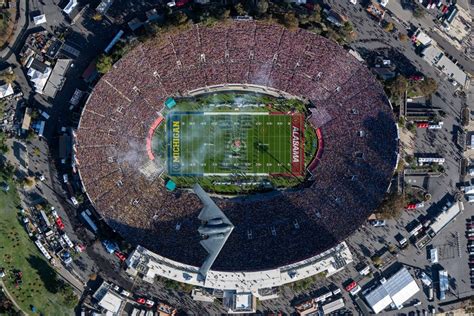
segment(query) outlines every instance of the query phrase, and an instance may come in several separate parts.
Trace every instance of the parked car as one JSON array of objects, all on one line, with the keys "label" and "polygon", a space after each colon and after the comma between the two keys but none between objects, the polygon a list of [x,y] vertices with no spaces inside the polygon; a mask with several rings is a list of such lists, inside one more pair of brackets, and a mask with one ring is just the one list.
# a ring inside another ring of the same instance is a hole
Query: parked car
[{"label": "parked car", "polygon": [[369,224],[375,227],[381,227],[386,226],[386,221],[384,220],[371,220],[370,219]]},{"label": "parked car", "polygon": [[57,217],[55,221],[56,225],[57,225],[58,229],[63,230],[64,230],[65,226],[60,217]]},{"label": "parked car", "polygon": [[75,197],[71,197],[70,199],[73,205],[75,206],[79,205],[79,204],[76,198]]},{"label": "parked car", "polygon": [[155,302],[153,300],[147,299],[146,302],[147,307],[148,307],[150,308],[154,306]]},{"label": "parked car", "polygon": [[129,297],[131,294],[131,293],[125,290],[122,290],[120,293],[121,295],[125,297]]},{"label": "parked car", "polygon": [[126,256],[122,253],[121,252],[116,250],[114,253],[121,262],[125,261],[126,260]]},{"label": "parked car", "polygon": [[119,249],[118,245],[114,242],[108,240],[104,240],[103,239],[102,244],[108,253],[112,254],[113,253],[116,251],[120,250]]}]

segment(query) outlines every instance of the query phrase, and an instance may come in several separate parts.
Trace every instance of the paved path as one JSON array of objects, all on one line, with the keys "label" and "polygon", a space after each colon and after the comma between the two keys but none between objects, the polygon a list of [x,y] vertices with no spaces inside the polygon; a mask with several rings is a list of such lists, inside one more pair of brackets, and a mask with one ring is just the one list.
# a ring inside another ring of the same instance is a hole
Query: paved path
[{"label": "paved path", "polygon": [[0,286],[2,289],[2,291],[20,312],[24,315],[28,315],[28,313],[24,312],[21,308],[16,302],[12,296],[7,289],[5,285],[1,279],[0,282]]}]

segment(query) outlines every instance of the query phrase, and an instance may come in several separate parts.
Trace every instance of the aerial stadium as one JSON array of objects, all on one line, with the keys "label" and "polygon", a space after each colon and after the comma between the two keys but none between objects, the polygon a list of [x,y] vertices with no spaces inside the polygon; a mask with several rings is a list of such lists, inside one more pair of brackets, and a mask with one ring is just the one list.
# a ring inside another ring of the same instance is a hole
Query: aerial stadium
[{"label": "aerial stadium", "polygon": [[[258,271],[291,265],[322,253],[341,242],[356,230],[377,207],[387,190],[397,162],[397,131],[391,107],[382,87],[366,67],[336,43],[305,30],[289,30],[277,24],[249,21],[235,21],[212,26],[194,25],[186,29],[167,33],[139,45],[120,60],[98,82],[83,111],[76,135],[76,154],[79,172],[86,192],[95,209],[113,229],[130,242],[144,247],[164,258],[190,266],[199,266],[208,255],[198,242],[199,213],[203,204],[190,188],[199,182],[235,227],[212,267],[216,271]],[[171,181],[177,188],[167,186]]]}]

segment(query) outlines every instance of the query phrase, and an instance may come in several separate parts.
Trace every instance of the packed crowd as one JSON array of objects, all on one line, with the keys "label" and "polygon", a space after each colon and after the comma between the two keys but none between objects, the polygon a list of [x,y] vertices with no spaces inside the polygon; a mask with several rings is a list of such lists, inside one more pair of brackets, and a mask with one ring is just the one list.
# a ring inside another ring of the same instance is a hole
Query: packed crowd
[{"label": "packed crowd", "polygon": [[166,98],[181,95],[199,87],[231,83],[264,85],[310,100],[313,106],[322,110],[331,119],[316,127],[323,136],[324,148],[312,173],[314,181],[299,190],[266,194],[260,196],[235,200],[214,198],[236,227],[214,265],[214,269],[233,270],[253,270],[279,266],[304,259],[330,247],[353,232],[377,206],[383,196],[396,163],[396,129],[392,113],[382,88],[367,69],[334,42],[303,30],[289,31],[278,25],[246,21],[210,27],[197,25],[163,39],[142,44],[122,59],[99,81],[83,113],[77,135],[77,155],[81,177],[90,199],[112,227],[132,242],[138,243],[167,257],[190,264],[200,265],[207,254],[199,243],[197,214],[203,206],[193,193],[180,190],[173,192],[166,191],[162,178],[148,179],[140,172],[140,167],[149,160],[145,145],[149,128],[157,118]]}]

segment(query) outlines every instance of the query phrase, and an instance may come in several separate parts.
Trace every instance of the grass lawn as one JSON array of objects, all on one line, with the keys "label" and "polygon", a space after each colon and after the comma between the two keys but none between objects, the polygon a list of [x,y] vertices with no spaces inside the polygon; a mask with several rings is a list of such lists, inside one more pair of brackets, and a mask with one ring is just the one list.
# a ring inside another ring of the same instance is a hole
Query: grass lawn
[{"label": "grass lawn", "polygon": [[[19,199],[16,192],[14,183],[10,182],[10,188],[9,192],[0,191],[0,267],[5,268],[7,275],[2,279],[9,291],[23,310],[30,314],[35,314],[31,312],[31,306],[35,306],[37,311],[36,314],[50,315],[73,315],[73,309],[68,307],[62,291],[62,282],[57,279],[55,271],[51,267],[30,239],[18,220],[18,211]],[[15,278],[12,271],[15,269],[21,270],[23,274],[23,284],[19,287],[15,287]]]}]

